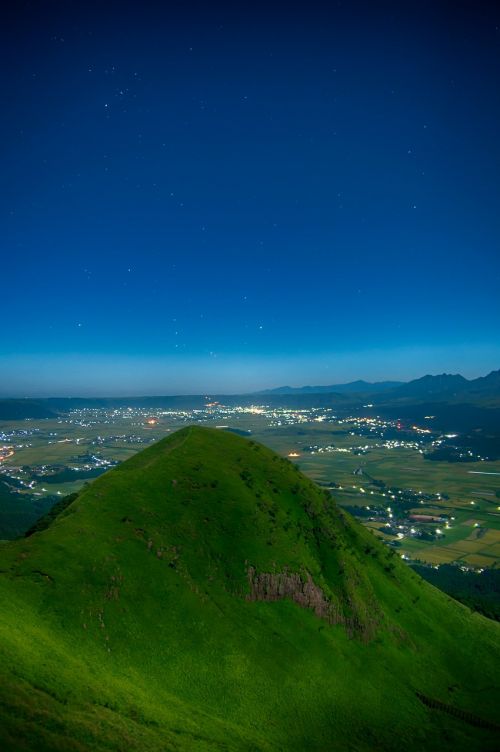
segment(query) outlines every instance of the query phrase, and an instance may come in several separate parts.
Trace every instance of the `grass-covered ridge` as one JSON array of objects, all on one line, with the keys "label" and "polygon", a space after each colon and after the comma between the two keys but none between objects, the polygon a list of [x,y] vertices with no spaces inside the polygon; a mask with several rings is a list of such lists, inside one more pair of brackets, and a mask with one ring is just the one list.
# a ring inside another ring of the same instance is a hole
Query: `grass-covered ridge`
[{"label": "grass-covered ridge", "polygon": [[[419,578],[350,517],[340,511],[329,496],[269,449],[230,433],[191,426],[154,445],[94,481],[42,531],[2,546],[0,554],[0,748],[16,750],[374,750],[495,749],[495,732],[423,703],[416,693],[491,723],[498,704],[499,626],[462,607]],[[310,588],[314,603],[293,596]],[[325,603],[327,619],[314,609],[315,602]]]}]

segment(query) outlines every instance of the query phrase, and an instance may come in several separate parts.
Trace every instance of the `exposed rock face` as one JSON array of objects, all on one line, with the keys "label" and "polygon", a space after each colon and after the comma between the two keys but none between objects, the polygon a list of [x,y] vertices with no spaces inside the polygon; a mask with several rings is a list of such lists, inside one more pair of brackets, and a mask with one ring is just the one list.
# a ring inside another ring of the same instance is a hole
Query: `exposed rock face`
[{"label": "exposed rock face", "polygon": [[[306,571],[303,576],[298,573],[285,571],[277,573],[258,573],[251,565],[247,570],[250,593],[246,595],[248,600],[255,601],[276,601],[287,597],[302,607],[311,609],[320,618],[325,620],[330,624],[343,624],[351,637],[356,633],[366,639],[371,636],[375,623],[369,624],[363,623],[355,612],[348,616],[341,607],[327,598],[320,587],[315,584],[310,574]],[[352,604],[346,604],[348,608]]]},{"label": "exposed rock face", "polygon": [[326,599],[321,589],[313,581],[308,572],[305,582],[298,573],[290,573],[286,571],[277,573],[257,573],[253,567],[249,567],[247,572],[250,589],[249,600],[258,601],[275,601],[284,598],[289,598],[304,608],[311,608],[321,618],[328,619],[330,615],[330,604]]}]

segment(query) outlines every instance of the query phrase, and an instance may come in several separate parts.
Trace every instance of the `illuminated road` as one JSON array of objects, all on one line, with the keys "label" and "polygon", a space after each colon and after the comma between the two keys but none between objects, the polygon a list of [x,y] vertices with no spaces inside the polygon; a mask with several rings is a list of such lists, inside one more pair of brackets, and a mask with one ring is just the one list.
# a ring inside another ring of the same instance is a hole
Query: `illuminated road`
[{"label": "illuminated road", "polygon": [[0,462],[2,462],[13,457],[15,453],[13,448],[9,446],[4,446],[0,448]]}]

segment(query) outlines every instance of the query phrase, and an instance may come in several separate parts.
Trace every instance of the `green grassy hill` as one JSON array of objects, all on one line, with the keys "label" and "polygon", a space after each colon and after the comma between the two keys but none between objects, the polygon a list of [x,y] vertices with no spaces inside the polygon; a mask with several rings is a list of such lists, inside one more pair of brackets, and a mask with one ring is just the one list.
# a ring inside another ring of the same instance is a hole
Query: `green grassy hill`
[{"label": "green grassy hill", "polygon": [[0,749],[44,752],[127,751],[292,750],[494,750],[498,732],[492,727],[498,705],[499,627],[429,586],[361,526],[338,509],[330,497],[272,451],[232,433],[189,427],[145,450],[93,482],[44,530],[0,547]]}]

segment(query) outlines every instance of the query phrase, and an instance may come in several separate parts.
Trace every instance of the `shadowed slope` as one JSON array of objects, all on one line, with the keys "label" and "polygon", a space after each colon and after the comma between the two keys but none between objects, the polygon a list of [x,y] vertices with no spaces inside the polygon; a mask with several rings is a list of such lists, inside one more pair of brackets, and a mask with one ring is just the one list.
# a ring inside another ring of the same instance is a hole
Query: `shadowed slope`
[{"label": "shadowed slope", "polygon": [[[206,750],[401,749],[494,749],[493,732],[440,709],[440,703],[492,723],[499,695],[494,689],[498,664],[498,628],[426,584],[360,526],[338,509],[330,496],[301,475],[293,465],[262,446],[229,433],[194,427],[181,430],[94,481],[46,530],[0,548],[0,658],[0,739],[6,749],[67,750]],[[438,702],[432,707],[418,696]]]}]

